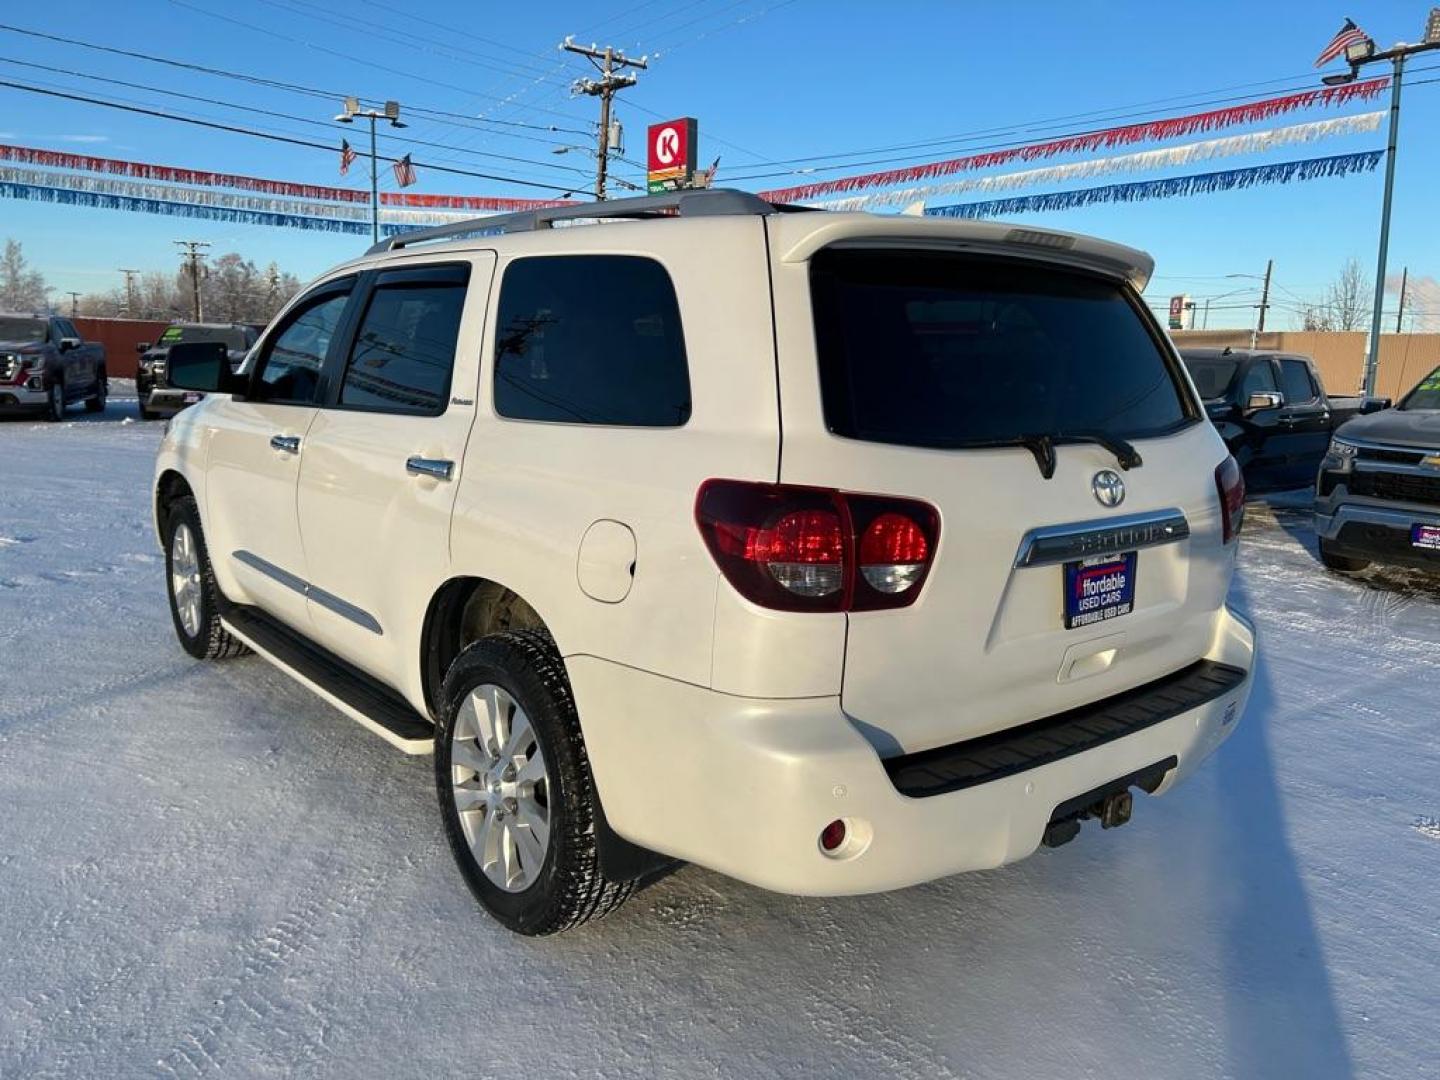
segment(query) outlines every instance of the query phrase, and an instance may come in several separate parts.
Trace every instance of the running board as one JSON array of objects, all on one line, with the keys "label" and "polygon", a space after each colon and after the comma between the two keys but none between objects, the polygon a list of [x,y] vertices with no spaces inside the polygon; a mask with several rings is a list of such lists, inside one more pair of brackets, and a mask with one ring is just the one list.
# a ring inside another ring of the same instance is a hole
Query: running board
[{"label": "running board", "polygon": [[421,755],[433,752],[434,726],[396,692],[256,608],[226,603],[222,607],[221,621],[231,634],[285,673],[366,728],[409,755]]}]

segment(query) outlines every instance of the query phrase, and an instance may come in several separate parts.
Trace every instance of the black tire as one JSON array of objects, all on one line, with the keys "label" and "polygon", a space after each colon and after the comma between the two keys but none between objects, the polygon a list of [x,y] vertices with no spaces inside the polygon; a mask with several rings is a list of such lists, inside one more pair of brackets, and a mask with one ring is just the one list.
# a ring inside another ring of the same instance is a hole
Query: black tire
[{"label": "black tire", "polygon": [[[168,504],[165,511],[166,589],[175,630],[182,648],[193,657],[204,660],[222,659],[246,655],[250,650],[224,629],[219,617],[219,592],[208,555],[196,502],[192,496],[184,496]],[[198,562],[199,617],[193,634],[187,630],[178,605],[174,582],[177,536],[182,525],[187,528],[197,550]]]},{"label": "black tire", "polygon": [[49,396],[45,411],[46,419],[51,422],[58,422],[63,420],[66,407],[64,385],[63,380],[57,378],[52,384],[48,392]]},{"label": "black tire", "polygon": [[[465,648],[449,668],[441,692],[443,710],[435,745],[436,785],[442,821],[453,854],[474,896],[501,924],[521,934],[535,936],[565,931],[613,912],[634,892],[634,882],[612,882],[602,874],[596,844],[597,799],[577,714],[564,666],[548,633],[534,630],[511,630],[485,637]],[[541,868],[533,883],[522,891],[509,892],[490,880],[474,856],[462,826],[453,791],[452,752],[457,715],[472,690],[487,683],[502,687],[527,715],[546,768],[546,792],[550,816],[548,845]]]},{"label": "black tire", "polygon": [[147,409],[142,399],[137,405],[139,418],[143,421],[149,421],[157,418],[157,414]]},{"label": "black tire", "polygon": [[1354,573],[1363,571],[1371,565],[1371,560],[1342,554],[1335,549],[1330,542],[1322,538],[1319,542],[1319,556],[1323,565],[1330,570],[1343,573]]},{"label": "black tire", "polygon": [[86,400],[85,405],[86,411],[92,413],[99,413],[104,411],[108,395],[108,378],[106,373],[103,369],[98,372],[96,389],[94,394]]}]

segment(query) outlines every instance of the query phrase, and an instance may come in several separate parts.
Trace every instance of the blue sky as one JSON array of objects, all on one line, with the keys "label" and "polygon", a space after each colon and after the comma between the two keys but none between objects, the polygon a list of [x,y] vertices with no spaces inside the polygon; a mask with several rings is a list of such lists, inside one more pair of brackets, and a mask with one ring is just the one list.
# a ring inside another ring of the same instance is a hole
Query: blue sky
[{"label": "blue sky", "polygon": [[[1094,127],[1087,113],[1126,114],[1126,122],[1212,107],[1224,99],[1314,86],[1313,57],[1348,14],[1384,45],[1420,37],[1428,4],[1391,2],[1342,7],[1306,0],[1195,5],[1032,3],[863,3],[851,0],[611,0],[520,5],[434,0],[414,10],[381,0],[130,0],[125,4],[58,1],[9,6],[0,22],[299,84],[517,123],[586,130],[597,114],[594,99],[570,97],[569,82],[588,71],[584,61],[555,49],[566,33],[652,55],[651,67],[618,100],[630,159],[643,158],[644,127],[659,116],[698,116],[703,163],[721,154],[719,181],[757,188],[807,180],[769,162],[971,135],[928,151],[881,152],[847,159],[903,164]],[[1254,303],[1256,282],[1227,274],[1257,274],[1274,258],[1278,326],[1286,326],[1298,301],[1315,297],[1351,255],[1373,274],[1382,180],[1376,173],[1188,198],[1028,215],[1024,220],[1101,235],[1150,250],[1158,261],[1152,299],[1183,291],[1225,305]],[[193,237],[309,277],[362,248],[363,238],[0,200],[0,236],[16,237],[57,292],[106,290],[122,282],[117,267],[173,268],[173,238]],[[5,78],[339,144],[333,105],[324,100],[0,32]],[[326,184],[340,184],[335,155],[0,88],[0,142]],[[1432,202],[1440,149],[1439,52],[1415,59],[1406,94],[1391,254],[1392,272],[1407,264],[1415,278],[1440,278],[1440,220]],[[504,135],[412,116],[404,135],[446,147],[384,143],[381,150],[541,184],[587,187],[593,161],[583,153],[552,154],[556,144],[589,142],[586,136],[511,126]],[[1194,172],[1383,147],[1384,130],[1179,169]],[[421,167],[418,192],[545,195],[546,189],[446,175]],[[87,81],[76,72],[189,93],[320,122],[315,124],[171,99],[148,89]],[[1292,115],[1264,127],[1384,107],[1382,102]],[[1214,307],[1209,325],[1249,325],[1250,309]],[[1091,180],[1091,185],[1173,174],[1171,170]]]}]

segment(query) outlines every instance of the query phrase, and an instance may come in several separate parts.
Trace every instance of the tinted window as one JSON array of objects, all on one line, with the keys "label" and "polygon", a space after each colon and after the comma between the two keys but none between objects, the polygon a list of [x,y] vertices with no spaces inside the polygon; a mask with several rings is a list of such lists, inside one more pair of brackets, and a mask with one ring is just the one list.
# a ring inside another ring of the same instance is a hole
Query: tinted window
[{"label": "tinted window", "polygon": [[1400,408],[1418,410],[1440,410],[1440,367],[1438,367],[1417,384],[1417,385],[1401,403]]},{"label": "tinted window", "polygon": [[1171,431],[1193,418],[1193,407],[1166,352],[1144,323],[1137,304],[1115,282],[1031,263],[938,253],[830,249],[812,258],[811,281],[825,416],[832,431],[848,437],[908,445],[953,447],[1014,439],[1019,436],[1096,433],[1131,439]]},{"label": "tinted window", "polygon": [[200,326],[170,326],[160,336],[158,344],[167,346],[180,342],[190,343],[197,342],[223,342],[229,350],[243,350],[253,343],[253,336],[242,327]]},{"label": "tinted window", "polygon": [[0,342],[32,343],[46,340],[48,326],[46,320],[20,317],[0,317]]},{"label": "tinted window", "polygon": [[1307,365],[1302,361],[1291,359],[1280,359],[1281,389],[1287,404],[1298,404],[1310,401],[1318,396]]},{"label": "tinted window", "polygon": [[259,362],[260,366],[251,394],[252,400],[294,404],[309,404],[314,402],[321,368],[349,298],[348,292],[329,294],[299,306],[287,316],[284,328],[268,345]]},{"label": "tinted window", "polygon": [[1260,392],[1277,392],[1278,388],[1275,377],[1272,363],[1267,359],[1263,359],[1252,364],[1246,373],[1241,389],[1241,402],[1247,401],[1250,395]]},{"label": "tinted window", "polygon": [[344,405],[390,412],[436,414],[444,411],[457,347],[459,326],[467,285],[462,278],[447,282],[419,281],[412,283],[380,284],[372,293],[347,365],[339,402]]},{"label": "tinted window", "polygon": [[506,270],[499,301],[494,401],[499,415],[522,419],[635,426],[679,426],[689,418],[691,406],[685,349],[677,301],[669,276],[661,265],[647,258],[606,255],[518,259]]},{"label": "tinted window", "polygon": [[1223,397],[1235,375],[1238,365],[1236,360],[1228,358],[1195,358],[1186,356],[1184,361],[1201,397],[1207,400]]}]

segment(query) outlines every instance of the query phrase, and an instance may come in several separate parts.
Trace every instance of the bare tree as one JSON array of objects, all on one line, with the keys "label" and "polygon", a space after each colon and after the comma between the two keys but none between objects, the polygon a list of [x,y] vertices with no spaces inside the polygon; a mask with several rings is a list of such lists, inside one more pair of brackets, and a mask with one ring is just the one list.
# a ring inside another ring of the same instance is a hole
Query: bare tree
[{"label": "bare tree", "polygon": [[0,260],[0,310],[21,312],[46,310],[48,287],[42,273],[29,268],[20,243],[12,239],[7,239]]},{"label": "bare tree", "polygon": [[[273,262],[262,272],[252,262],[233,252],[212,258],[201,276],[202,300],[206,321],[267,323],[302,285],[295,275],[281,271]],[[136,290],[137,306],[134,317],[165,320],[186,320],[191,317],[193,302],[191,281],[187,272],[183,269],[175,272],[149,271],[141,276]],[[107,292],[87,294],[78,301],[77,309],[82,314],[104,317],[121,317],[125,310],[125,290],[117,288]]]},{"label": "bare tree", "polygon": [[1340,275],[1327,289],[1326,304],[1333,323],[1333,329],[1347,331],[1363,329],[1373,298],[1371,282],[1365,274],[1358,260],[1352,257],[1344,262]]}]

